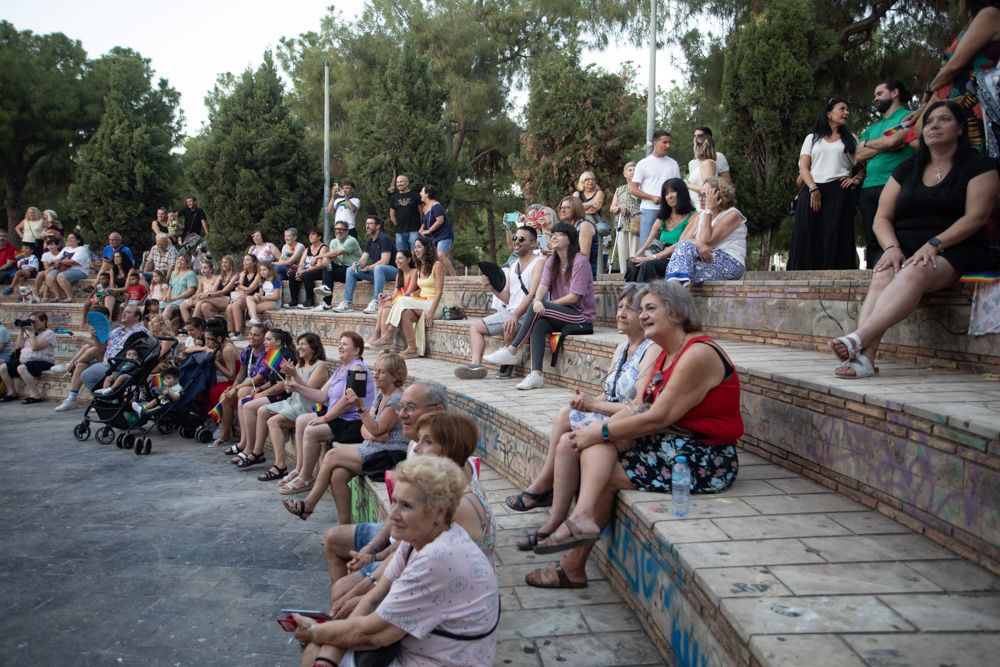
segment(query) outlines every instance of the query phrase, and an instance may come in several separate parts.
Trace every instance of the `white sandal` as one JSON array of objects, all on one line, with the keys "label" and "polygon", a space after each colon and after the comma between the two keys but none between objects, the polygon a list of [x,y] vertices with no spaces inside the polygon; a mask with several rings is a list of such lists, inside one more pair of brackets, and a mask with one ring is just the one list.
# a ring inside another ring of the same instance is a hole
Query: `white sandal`
[{"label": "white sandal", "polygon": [[[856,359],[859,355],[862,349],[862,343],[860,338],[856,331],[845,336],[833,339],[829,341],[828,346],[841,361],[848,361]],[[843,347],[843,352],[838,349],[838,345]]]},{"label": "white sandal", "polygon": [[848,375],[835,372],[835,376],[842,379],[861,379],[875,376],[878,372],[869,359],[862,355],[860,355],[855,358],[844,361],[836,370],[849,368],[854,371],[854,375]]}]

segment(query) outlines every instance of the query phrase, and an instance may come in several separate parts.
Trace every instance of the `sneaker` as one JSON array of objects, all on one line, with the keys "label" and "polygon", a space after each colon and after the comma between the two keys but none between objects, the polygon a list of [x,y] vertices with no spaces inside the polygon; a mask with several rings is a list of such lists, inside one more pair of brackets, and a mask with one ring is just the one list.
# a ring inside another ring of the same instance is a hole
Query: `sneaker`
[{"label": "sneaker", "polygon": [[230,334],[230,339],[235,343],[240,342],[244,339],[242,335],[238,333],[233,333],[235,334]]},{"label": "sneaker", "polygon": [[239,338],[240,334],[234,331],[233,331],[228,334],[229,339],[235,340]]},{"label": "sneaker", "polygon": [[62,375],[68,372],[67,364],[58,364],[48,369],[53,373],[58,375]]},{"label": "sneaker", "polygon": [[513,365],[501,365],[495,375],[495,379],[508,379],[512,378],[513,370]]},{"label": "sneaker", "polygon": [[346,301],[342,301],[332,310],[335,312],[345,312],[353,309],[353,305],[351,302]]},{"label": "sneaker", "polygon": [[329,304],[325,303],[321,303],[313,308],[313,312],[320,312],[329,310],[333,307]]},{"label": "sneaker", "polygon": [[77,408],[77,401],[67,398],[54,409],[55,412],[63,412],[72,410]]},{"label": "sneaker", "polygon": [[145,411],[145,407],[137,401],[133,401],[131,404],[133,410],[140,418]]},{"label": "sneaker", "polygon": [[13,294],[13,289],[12,287],[8,287],[4,289],[3,294],[5,296],[9,296]]},{"label": "sneaker", "polygon": [[488,372],[486,368],[480,364],[469,364],[455,369],[454,373],[457,378],[465,380],[486,379]]},{"label": "sneaker", "polygon": [[97,396],[104,396],[112,393],[113,389],[109,387],[110,388],[103,388],[93,391],[93,394]]},{"label": "sneaker", "polygon": [[324,296],[332,294],[332,289],[324,284],[322,284],[314,288],[314,294],[324,295]]},{"label": "sneaker", "polygon": [[299,303],[301,304],[296,304],[294,307],[297,309],[302,310],[306,310],[311,308],[312,307],[308,305],[303,303]]},{"label": "sneaker", "polygon": [[510,352],[508,348],[505,346],[500,348],[496,351],[484,357],[483,360],[489,363],[501,365],[513,365],[519,362],[518,356],[515,354]]},{"label": "sneaker", "polygon": [[247,324],[251,326],[260,324],[260,323],[259,319],[255,318],[250,318],[247,322]]},{"label": "sneaker", "polygon": [[373,314],[377,313],[378,309],[378,304],[377,299],[372,299],[363,312],[366,314]]},{"label": "sneaker", "polygon": [[523,379],[516,387],[519,390],[529,390],[539,388],[544,385],[544,378],[542,374],[532,372]]}]

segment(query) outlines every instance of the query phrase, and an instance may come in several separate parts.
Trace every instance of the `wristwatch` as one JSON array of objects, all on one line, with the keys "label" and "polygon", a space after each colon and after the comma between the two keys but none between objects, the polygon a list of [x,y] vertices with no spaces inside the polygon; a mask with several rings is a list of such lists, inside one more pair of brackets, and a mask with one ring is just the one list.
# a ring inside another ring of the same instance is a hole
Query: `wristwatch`
[{"label": "wristwatch", "polygon": [[929,239],[927,243],[936,249],[940,253],[941,247],[940,249],[941,243],[940,239],[935,236]]}]

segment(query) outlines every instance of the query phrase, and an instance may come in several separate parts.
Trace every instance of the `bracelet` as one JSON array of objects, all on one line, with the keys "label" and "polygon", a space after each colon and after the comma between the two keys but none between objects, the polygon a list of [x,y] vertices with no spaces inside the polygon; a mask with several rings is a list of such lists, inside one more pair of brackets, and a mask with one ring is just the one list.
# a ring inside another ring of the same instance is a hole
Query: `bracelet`
[{"label": "bracelet", "polygon": [[810,188],[808,191],[811,194],[815,192],[819,191],[818,185],[817,187]]},{"label": "bracelet", "polygon": [[372,573],[368,573],[366,576],[372,583],[373,587],[376,587],[378,582],[377,583],[377,578]]},{"label": "bracelet", "polygon": [[897,244],[898,245],[891,245],[887,247],[883,248],[883,253],[893,248],[899,248],[901,247]]}]

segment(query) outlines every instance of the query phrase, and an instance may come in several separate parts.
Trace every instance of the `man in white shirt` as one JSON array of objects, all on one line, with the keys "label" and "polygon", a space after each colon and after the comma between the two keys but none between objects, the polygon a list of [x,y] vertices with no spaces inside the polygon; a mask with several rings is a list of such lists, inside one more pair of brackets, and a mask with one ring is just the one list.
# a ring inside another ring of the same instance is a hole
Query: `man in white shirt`
[{"label": "man in white shirt", "polygon": [[[520,226],[512,237],[516,261],[504,269],[506,283],[501,291],[494,290],[487,278],[483,276],[483,287],[493,293],[492,306],[496,312],[485,318],[473,321],[470,328],[471,363],[455,369],[455,375],[461,379],[484,379],[488,370],[481,364],[487,336],[503,335],[505,344],[510,344],[519,331],[521,318],[531,304],[541,276],[544,258],[534,254],[537,244],[537,232],[531,226]],[[502,367],[499,376],[509,377],[509,369]]]},{"label": "man in white shirt", "polygon": [[[732,184],[733,180],[730,170],[730,166],[725,155],[716,149],[716,159],[718,174],[722,178]],[[708,127],[696,127],[693,133],[693,139],[696,141],[699,136],[706,135],[714,140],[712,130]]]},{"label": "man in white shirt", "polygon": [[670,178],[681,178],[678,163],[667,155],[671,145],[671,134],[664,130],[659,130],[653,133],[652,144],[652,153],[637,163],[629,189],[632,194],[641,200],[640,209],[640,246],[645,242],[659,213],[661,188],[663,183]]},{"label": "man in white shirt", "polygon": [[327,209],[328,213],[334,214],[334,223],[344,221],[348,226],[348,233],[357,240],[358,236],[356,229],[356,215],[361,203],[359,198],[353,196],[356,188],[354,183],[350,181],[344,181],[338,188],[334,186]]}]

